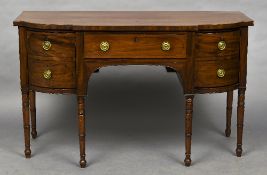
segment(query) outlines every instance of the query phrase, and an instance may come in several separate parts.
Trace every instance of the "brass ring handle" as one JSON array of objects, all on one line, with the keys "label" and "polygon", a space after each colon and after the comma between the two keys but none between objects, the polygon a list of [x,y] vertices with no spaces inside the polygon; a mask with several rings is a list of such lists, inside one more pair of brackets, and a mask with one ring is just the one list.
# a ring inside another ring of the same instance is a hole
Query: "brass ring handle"
[{"label": "brass ring handle", "polygon": [[163,43],[162,41],[161,49],[164,51],[169,51],[171,49],[171,45],[168,41],[164,41]]},{"label": "brass ring handle", "polygon": [[100,49],[105,52],[108,51],[110,46],[108,42],[106,41],[102,41],[100,44]]},{"label": "brass ring handle", "polygon": [[48,69],[43,72],[43,77],[48,80],[52,77],[52,71]]},{"label": "brass ring handle", "polygon": [[222,51],[223,50],[226,48],[226,42],[224,41],[219,41],[217,47],[218,45],[218,49]]},{"label": "brass ring handle", "polygon": [[226,72],[225,71],[225,70],[221,68],[217,70],[217,75],[219,78],[223,78],[224,77]]},{"label": "brass ring handle", "polygon": [[44,41],[43,44],[43,49],[47,51],[50,49],[52,45],[50,41]]}]

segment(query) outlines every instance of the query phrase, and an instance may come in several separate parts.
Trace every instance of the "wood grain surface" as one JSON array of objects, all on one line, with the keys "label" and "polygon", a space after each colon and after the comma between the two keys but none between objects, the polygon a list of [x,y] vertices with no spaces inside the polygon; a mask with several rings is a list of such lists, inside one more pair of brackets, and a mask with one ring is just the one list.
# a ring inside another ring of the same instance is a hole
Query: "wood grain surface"
[{"label": "wood grain surface", "polygon": [[[197,40],[196,44],[195,55],[196,59],[200,59],[202,60],[207,59],[211,59],[215,58],[217,59],[222,58],[233,57],[238,58],[239,56],[239,48],[240,36],[240,32],[241,31],[237,30],[236,31],[226,32],[216,32],[202,33],[198,33],[196,39]],[[218,47],[218,43],[223,40],[226,44],[226,48],[223,50],[219,50]]]},{"label": "wood grain surface", "polygon": [[[28,54],[31,55],[35,56],[36,59],[43,60],[67,61],[75,61],[75,34],[71,33],[46,32],[36,32],[28,31],[27,34],[28,42],[27,40],[28,48]],[[51,44],[51,48],[48,50],[44,50],[43,47],[43,42],[48,40]]]},{"label": "wood grain surface", "polygon": [[[110,34],[104,33],[100,34],[92,33],[85,33],[84,38],[84,57],[87,58],[185,58],[187,49],[187,33],[174,34],[170,34],[166,33],[162,34],[150,34],[152,33],[145,34],[141,34],[137,33],[133,34]],[[105,52],[100,49],[100,43],[104,41],[108,42],[110,46],[109,50]],[[161,48],[163,41],[170,43],[171,47],[169,51],[163,51]]]},{"label": "wood grain surface", "polygon": [[229,11],[225,12],[219,11],[103,11],[31,11],[25,11],[12,23],[16,26],[21,26],[40,29],[74,30],[99,31],[139,31],[196,31],[200,30],[223,29],[236,28],[244,26],[249,26],[253,25],[253,21],[241,12]]},{"label": "wood grain surface", "polygon": [[[61,88],[74,88],[76,84],[75,69],[75,64],[72,62],[63,62],[43,61],[30,61],[29,64],[29,72],[31,76],[29,76],[29,83],[32,85],[40,87]],[[52,74],[51,79],[45,79],[43,76],[43,72],[46,70],[51,70]]]},{"label": "wood grain surface", "polygon": [[[195,87],[214,87],[232,85],[238,83],[239,75],[239,64],[238,60],[224,60],[220,61],[197,61],[195,64]],[[220,69],[224,69],[225,71],[225,76],[221,78],[220,79],[217,75],[217,70]]]}]

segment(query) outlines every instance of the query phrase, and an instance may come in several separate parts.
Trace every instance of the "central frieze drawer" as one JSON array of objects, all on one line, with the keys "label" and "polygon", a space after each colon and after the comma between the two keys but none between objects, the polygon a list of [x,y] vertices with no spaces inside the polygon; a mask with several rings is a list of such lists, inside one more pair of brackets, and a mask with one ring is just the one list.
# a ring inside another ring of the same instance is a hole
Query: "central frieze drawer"
[{"label": "central frieze drawer", "polygon": [[185,58],[187,54],[187,33],[175,34],[105,34],[85,33],[84,40],[84,57],[87,58]]}]

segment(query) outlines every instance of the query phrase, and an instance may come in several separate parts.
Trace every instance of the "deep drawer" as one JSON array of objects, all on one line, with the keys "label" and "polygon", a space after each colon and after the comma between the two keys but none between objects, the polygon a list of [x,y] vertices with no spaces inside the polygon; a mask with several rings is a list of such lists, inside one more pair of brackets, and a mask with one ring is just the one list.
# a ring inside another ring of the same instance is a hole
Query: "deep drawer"
[{"label": "deep drawer", "polygon": [[41,87],[54,88],[75,88],[76,84],[75,71],[75,65],[73,62],[69,62],[41,61],[30,61],[29,64],[29,81],[30,85]]},{"label": "deep drawer", "polygon": [[232,85],[238,83],[239,77],[239,61],[235,59],[235,60],[212,61],[196,61],[195,66],[195,87],[204,87],[202,88],[209,87],[216,87]]}]

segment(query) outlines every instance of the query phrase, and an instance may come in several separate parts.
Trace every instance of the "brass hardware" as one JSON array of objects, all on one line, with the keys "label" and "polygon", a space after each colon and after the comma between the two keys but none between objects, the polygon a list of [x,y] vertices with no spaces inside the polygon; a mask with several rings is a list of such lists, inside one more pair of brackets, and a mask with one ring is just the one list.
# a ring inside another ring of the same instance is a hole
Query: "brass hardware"
[{"label": "brass hardware", "polygon": [[50,49],[52,45],[50,41],[44,41],[43,44],[43,49],[47,51]]},{"label": "brass hardware", "polygon": [[45,70],[43,73],[43,77],[48,80],[52,77],[52,71],[48,69],[49,70]]},{"label": "brass hardware", "polygon": [[161,47],[163,51],[169,51],[171,47],[170,43],[168,41],[164,41],[164,43],[163,41]]},{"label": "brass hardware", "polygon": [[217,70],[217,75],[219,78],[223,78],[225,75],[225,70],[221,68]]},{"label": "brass hardware", "polygon": [[218,44],[218,49],[222,51],[223,50],[226,48],[226,42],[224,41],[219,41]]},{"label": "brass hardware", "polygon": [[105,52],[109,50],[109,43],[106,41],[102,41],[100,44],[100,49]]}]

